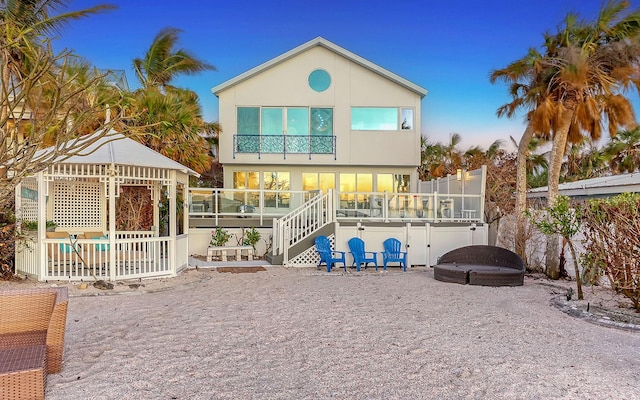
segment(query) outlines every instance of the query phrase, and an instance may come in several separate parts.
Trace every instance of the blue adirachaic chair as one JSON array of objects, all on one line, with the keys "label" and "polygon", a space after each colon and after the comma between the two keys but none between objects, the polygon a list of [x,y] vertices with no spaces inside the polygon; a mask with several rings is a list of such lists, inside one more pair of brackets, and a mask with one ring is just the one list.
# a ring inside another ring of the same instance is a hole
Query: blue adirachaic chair
[{"label": "blue adirachaic chair", "polygon": [[320,257],[320,261],[317,268],[320,268],[321,264],[326,263],[327,271],[330,272],[333,264],[342,262],[346,273],[346,267],[345,252],[341,251],[336,251],[331,249],[331,244],[329,240],[326,236],[319,236],[315,238],[315,244],[316,250]]},{"label": "blue adirachaic chair", "polygon": [[376,270],[378,269],[377,260],[377,252],[369,252],[365,251],[365,245],[363,240],[359,238],[355,237],[349,240],[348,243],[349,248],[354,260],[354,263],[358,272],[360,271],[360,266],[363,262],[366,268],[369,262],[374,263]]},{"label": "blue adirachaic chair", "polygon": [[384,270],[387,270],[387,262],[399,262],[405,272],[406,272],[407,264],[406,257],[407,259],[407,252],[401,251],[401,243],[398,239],[394,238],[387,238],[383,243],[384,250],[383,254],[383,258]]}]

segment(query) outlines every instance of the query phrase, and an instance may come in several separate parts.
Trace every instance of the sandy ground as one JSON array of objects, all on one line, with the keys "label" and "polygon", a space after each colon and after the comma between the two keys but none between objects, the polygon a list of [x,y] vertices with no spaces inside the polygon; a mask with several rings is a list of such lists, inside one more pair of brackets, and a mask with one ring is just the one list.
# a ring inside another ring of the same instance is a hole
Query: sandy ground
[{"label": "sandy ground", "polygon": [[538,279],[527,278],[523,287],[499,288],[456,285],[434,281],[432,268],[412,268],[406,274],[397,269],[376,273],[372,268],[361,273],[273,267],[257,273],[221,273],[213,269],[188,270],[176,278],[141,282],[140,288],[122,283],[110,291],[72,287],[62,374],[49,375],[46,399],[450,399],[640,399],[640,333],[599,326],[561,312],[550,301],[565,291]]}]

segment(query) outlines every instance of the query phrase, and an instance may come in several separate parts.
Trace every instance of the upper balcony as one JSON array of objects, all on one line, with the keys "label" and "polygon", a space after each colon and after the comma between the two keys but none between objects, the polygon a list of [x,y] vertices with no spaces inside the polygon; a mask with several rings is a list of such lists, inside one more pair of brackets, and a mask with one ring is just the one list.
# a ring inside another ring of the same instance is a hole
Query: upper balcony
[{"label": "upper balcony", "polygon": [[233,157],[235,160],[237,154],[257,154],[260,160],[261,154],[282,154],[285,160],[288,154],[308,154],[310,160],[313,154],[332,154],[335,161],[336,157],[336,136],[320,135],[259,135],[235,134],[233,137],[234,141],[233,146]]}]

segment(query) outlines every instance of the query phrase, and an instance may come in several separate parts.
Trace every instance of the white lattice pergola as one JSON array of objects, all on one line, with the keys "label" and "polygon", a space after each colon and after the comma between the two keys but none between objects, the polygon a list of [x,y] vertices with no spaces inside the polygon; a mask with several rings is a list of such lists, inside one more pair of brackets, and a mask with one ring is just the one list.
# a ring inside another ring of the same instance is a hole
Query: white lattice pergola
[{"label": "white lattice pergola", "polygon": [[[174,275],[188,264],[188,225],[186,195],[189,175],[198,175],[194,171],[116,132],[110,132],[109,136],[100,139],[83,153],[56,164],[23,181],[16,191],[16,215],[20,221],[37,221],[38,230],[28,234],[16,247],[16,273],[34,276],[39,280],[85,280],[98,279],[113,280]],[[154,225],[148,230],[120,230],[117,225],[116,205],[122,189],[129,186],[142,187],[150,191]],[[54,221],[57,225],[54,232],[47,232],[46,221]]]}]

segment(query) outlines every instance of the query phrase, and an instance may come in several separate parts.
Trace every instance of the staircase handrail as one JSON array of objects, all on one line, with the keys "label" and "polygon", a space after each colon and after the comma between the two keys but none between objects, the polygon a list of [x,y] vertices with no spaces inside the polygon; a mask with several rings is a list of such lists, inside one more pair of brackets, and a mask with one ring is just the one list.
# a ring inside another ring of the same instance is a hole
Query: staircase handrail
[{"label": "staircase handrail", "polygon": [[333,190],[330,189],[325,193],[320,192],[316,195],[288,214],[278,219],[274,219],[273,228],[273,245],[272,252],[273,256],[278,256],[284,252],[285,246],[288,248],[313,234],[323,227],[331,223],[335,222],[335,217],[333,197]]}]

